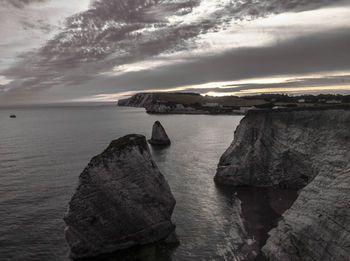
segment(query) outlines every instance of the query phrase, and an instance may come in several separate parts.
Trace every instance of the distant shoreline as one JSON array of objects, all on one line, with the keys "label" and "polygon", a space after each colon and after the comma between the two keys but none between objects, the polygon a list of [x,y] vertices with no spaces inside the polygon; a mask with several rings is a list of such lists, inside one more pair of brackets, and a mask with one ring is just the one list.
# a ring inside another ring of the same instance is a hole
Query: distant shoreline
[{"label": "distant shoreline", "polygon": [[147,113],[152,114],[177,114],[200,115],[245,115],[250,111],[272,111],[317,110],[324,110],[329,109],[350,108],[350,95],[346,96],[336,95],[322,95],[314,96],[308,95],[291,97],[286,95],[267,95],[240,97],[234,96],[217,97],[207,96],[202,96],[196,93],[139,93],[129,98],[118,101],[118,106],[125,107],[130,107],[145,108]]},{"label": "distant shoreline", "polygon": [[17,109],[36,108],[59,108],[70,107],[68,108],[74,107],[78,107],[76,108],[83,107],[115,107],[117,106],[116,102],[80,102],[76,103],[60,103],[40,104],[26,104],[4,105],[0,105],[0,110],[3,109]]}]

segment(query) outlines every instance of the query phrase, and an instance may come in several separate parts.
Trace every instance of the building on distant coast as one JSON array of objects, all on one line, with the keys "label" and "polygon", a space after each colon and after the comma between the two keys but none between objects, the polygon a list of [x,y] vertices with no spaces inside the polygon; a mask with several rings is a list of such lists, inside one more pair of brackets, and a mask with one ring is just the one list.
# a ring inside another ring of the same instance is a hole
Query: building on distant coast
[{"label": "building on distant coast", "polygon": [[282,106],[275,106],[271,109],[277,110],[275,109],[283,109],[288,107]]},{"label": "building on distant coast", "polygon": [[203,107],[211,107],[213,108],[218,107],[222,107],[217,103],[207,103],[203,104]]},{"label": "building on distant coast", "polygon": [[325,102],[328,104],[340,104],[343,102],[340,100],[329,100]]},{"label": "building on distant coast", "polygon": [[245,115],[244,114],[248,113],[248,111],[257,109],[256,108],[255,106],[250,106],[252,107],[240,107],[240,109],[238,110],[233,110],[233,113],[241,114]]}]

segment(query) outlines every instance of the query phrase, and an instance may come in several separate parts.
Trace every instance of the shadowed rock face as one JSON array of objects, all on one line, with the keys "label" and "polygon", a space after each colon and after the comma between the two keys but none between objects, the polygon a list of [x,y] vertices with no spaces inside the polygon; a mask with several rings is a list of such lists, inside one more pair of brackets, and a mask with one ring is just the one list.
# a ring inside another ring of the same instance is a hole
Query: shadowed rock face
[{"label": "shadowed rock face", "polygon": [[170,145],[171,143],[171,142],[167,135],[165,130],[159,121],[156,121],[153,126],[152,137],[149,141],[150,144],[155,145]]},{"label": "shadowed rock face", "polygon": [[297,200],[289,210],[285,212],[282,219],[276,228],[269,232],[270,237],[262,250],[269,260],[278,261],[316,260],[329,261],[349,261],[350,252],[350,163],[347,168],[344,172],[337,173],[335,178],[330,180],[324,175],[317,176],[307,187],[302,190]]},{"label": "shadowed rock face", "polygon": [[175,200],[167,183],[152,159],[144,136],[138,135],[129,135],[112,142],[103,153],[93,158],[79,177],[79,185],[69,204],[69,209],[64,219],[67,225],[65,232],[66,238],[71,250],[71,257],[76,259],[101,255],[136,246],[154,243],[167,238],[174,230],[174,226],[171,221],[171,217],[175,204]]},{"label": "shadowed rock face", "polygon": [[286,111],[251,112],[243,119],[235,134],[235,139],[229,148],[221,158],[215,180],[222,184],[257,186],[276,186],[300,189],[298,198],[288,211],[284,213],[281,220],[276,228],[269,232],[270,237],[262,250],[268,260],[280,261],[319,260],[328,261],[339,260],[349,260],[350,252],[350,150],[350,110],[342,109],[324,110]]},{"label": "shadowed rock face", "polygon": [[231,145],[222,156],[219,163],[215,179],[217,183],[239,186],[270,186],[300,189],[310,183],[314,177],[321,173],[328,173],[336,167],[343,169],[346,165],[349,158],[346,153],[350,145],[350,134],[349,130],[350,122],[350,110],[316,110],[294,111],[252,111],[242,120],[236,131],[234,140]]}]

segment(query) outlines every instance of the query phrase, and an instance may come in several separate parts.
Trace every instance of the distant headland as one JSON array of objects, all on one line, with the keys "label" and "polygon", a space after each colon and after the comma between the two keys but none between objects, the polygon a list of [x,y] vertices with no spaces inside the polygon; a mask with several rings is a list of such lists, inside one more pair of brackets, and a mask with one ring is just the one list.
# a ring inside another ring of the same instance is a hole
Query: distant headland
[{"label": "distant headland", "polygon": [[260,95],[239,97],[235,96],[216,97],[210,96],[203,96],[197,93],[138,93],[127,99],[122,99],[118,101],[118,106],[141,107],[145,108],[147,113],[154,114],[209,114],[244,115],[251,110],[301,108],[318,108],[322,107],[326,108],[333,107],[350,107],[350,95],[343,96],[343,95],[324,94],[316,95],[309,95],[291,96],[283,94],[264,94]]}]

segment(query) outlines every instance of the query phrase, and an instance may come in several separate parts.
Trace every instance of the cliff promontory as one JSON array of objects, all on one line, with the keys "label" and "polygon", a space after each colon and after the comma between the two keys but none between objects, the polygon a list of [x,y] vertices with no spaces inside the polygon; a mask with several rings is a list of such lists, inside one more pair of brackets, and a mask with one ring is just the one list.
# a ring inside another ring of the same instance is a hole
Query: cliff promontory
[{"label": "cliff promontory", "polygon": [[166,181],[151,157],[145,137],[140,135],[129,135],[112,142],[103,153],[93,158],[79,177],[79,185],[69,204],[69,209],[64,219],[67,225],[65,232],[66,238],[71,250],[71,257],[76,259],[101,255],[136,246],[140,246],[164,240],[174,232],[174,226],[171,217],[175,204],[175,200]]},{"label": "cliff promontory", "polygon": [[138,107],[142,107],[146,109],[147,113],[154,114],[243,114],[254,106],[265,106],[270,104],[269,102],[262,99],[251,99],[232,96],[228,97],[221,97],[203,96],[197,93],[141,93],[133,95],[132,97],[125,99],[118,100],[118,106]]},{"label": "cliff promontory", "polygon": [[122,99],[118,101],[118,106],[138,107],[144,107],[148,106],[152,104],[154,100],[154,95],[151,93],[138,93],[140,94],[136,94],[131,97],[127,99]]},{"label": "cliff promontory", "polygon": [[266,186],[299,189],[299,196],[290,209],[284,213],[277,227],[269,233],[270,237],[262,250],[268,260],[281,260],[285,261],[294,260],[347,260],[350,255],[350,149],[350,109],[305,109],[296,110],[251,111],[241,122],[235,133],[234,141],[221,158],[215,179],[217,183],[238,186]]}]

